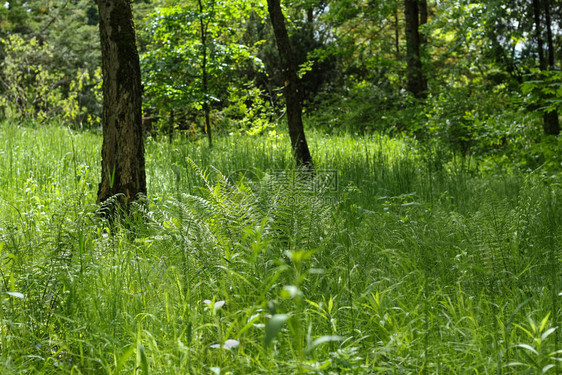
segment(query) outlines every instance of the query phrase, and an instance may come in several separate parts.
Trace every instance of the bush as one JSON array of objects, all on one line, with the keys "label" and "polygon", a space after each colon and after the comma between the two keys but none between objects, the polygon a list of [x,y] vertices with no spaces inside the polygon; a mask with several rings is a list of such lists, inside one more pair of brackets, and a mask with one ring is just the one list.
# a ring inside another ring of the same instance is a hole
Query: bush
[{"label": "bush", "polygon": [[27,40],[18,35],[13,35],[6,39],[0,39],[0,44],[4,54],[4,58],[0,66],[2,70],[0,85],[0,111],[7,119],[36,119],[40,122],[57,118],[70,123],[81,126],[86,123],[90,126],[99,124],[99,118],[101,98],[100,88],[101,74],[99,70],[94,74],[82,69],[78,69],[73,77],[64,74],[61,67],[57,67],[54,61],[54,48],[47,43],[38,41],[35,37]]}]

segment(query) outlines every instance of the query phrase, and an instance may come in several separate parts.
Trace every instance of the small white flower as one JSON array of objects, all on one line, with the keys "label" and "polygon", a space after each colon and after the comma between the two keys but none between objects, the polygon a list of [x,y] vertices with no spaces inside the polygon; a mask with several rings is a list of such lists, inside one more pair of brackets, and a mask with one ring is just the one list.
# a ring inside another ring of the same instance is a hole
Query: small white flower
[{"label": "small white flower", "polygon": [[232,339],[227,339],[222,346],[219,344],[214,344],[209,347],[213,348],[217,348],[230,349],[238,347],[240,343],[238,340]]},{"label": "small white flower", "polygon": [[216,301],[214,302],[210,300],[206,299],[202,302],[215,312],[222,308],[225,304],[225,301],[223,300]]}]

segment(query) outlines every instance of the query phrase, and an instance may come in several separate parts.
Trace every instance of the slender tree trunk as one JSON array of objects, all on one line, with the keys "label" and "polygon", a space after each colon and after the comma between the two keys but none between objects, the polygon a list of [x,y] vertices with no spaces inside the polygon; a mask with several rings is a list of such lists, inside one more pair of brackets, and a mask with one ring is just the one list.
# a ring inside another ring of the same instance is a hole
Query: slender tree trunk
[{"label": "slender tree trunk", "polygon": [[400,35],[399,22],[399,13],[397,8],[394,14],[394,38],[395,50],[396,60],[400,59],[400,48],[399,44],[400,40],[399,33]]},{"label": "slender tree trunk", "polygon": [[100,18],[99,22],[102,57],[103,89],[103,107],[102,124],[103,134],[102,157],[102,174],[98,192],[98,203],[104,203],[115,195],[123,210],[128,210],[128,203],[137,199],[139,195],[146,195],[146,184],[141,102],[142,93],[139,60],[136,43],[130,0],[97,0]]},{"label": "slender tree trunk", "polygon": [[[208,83],[207,60],[207,54],[206,47],[207,46],[203,45],[203,50],[202,73],[202,79],[204,98],[203,106],[205,121],[205,126],[204,130],[207,135],[208,139],[209,147],[212,147],[212,130],[210,120],[210,105],[208,99]],[[206,38],[204,38],[204,43],[206,43]]]},{"label": "slender tree trunk", "polygon": [[427,85],[422,68],[420,50],[420,46],[421,42],[419,30],[419,13],[418,0],[404,0],[405,12],[405,27],[406,45],[407,49],[406,53],[407,65],[407,86],[409,91],[417,98],[426,98]]},{"label": "slender tree trunk", "polygon": [[311,27],[309,28],[313,28],[314,18],[314,8],[311,6],[307,8],[307,24]]},{"label": "slender tree trunk", "polygon": [[204,99],[203,106],[205,121],[205,132],[208,137],[209,147],[212,147],[212,132],[210,120],[210,107],[209,103],[208,82],[207,57],[207,40],[208,20],[205,24],[203,16],[204,9],[203,7],[202,0],[198,0],[199,9],[200,31],[201,40],[202,48],[202,63],[201,67],[202,73],[202,80]]},{"label": "slender tree trunk", "polygon": [[537,45],[537,49],[539,57],[539,66],[541,70],[547,70],[547,62],[545,58],[544,49],[544,42],[542,38],[541,10],[540,0],[532,0],[534,17],[535,29],[535,33]]},{"label": "slender tree trunk", "polygon": [[543,0],[544,2],[545,15],[545,19],[547,35],[548,60],[548,66],[551,71],[555,65],[555,52],[553,39],[552,26],[551,14],[550,10],[551,6],[551,0]]},{"label": "slender tree trunk", "polygon": [[307,10],[306,26],[306,30],[308,34],[310,41],[314,40],[314,9],[311,5]]},{"label": "slender tree trunk", "polygon": [[543,130],[546,136],[547,135],[559,135],[560,133],[560,126],[558,112],[557,110],[554,110],[550,112],[544,113],[543,118]]},{"label": "slender tree trunk", "polygon": [[[545,71],[554,68],[555,62],[554,53],[554,47],[552,37],[552,30],[550,10],[550,0],[542,0],[533,0],[533,8],[538,55],[539,55],[539,66],[541,71]],[[560,135],[560,125],[558,115],[558,111],[554,110],[543,114],[543,130],[545,135]],[[548,55],[545,54],[544,47],[544,43],[542,35],[543,31],[543,26],[541,20],[541,10],[544,9],[545,17],[545,27],[546,25]]]},{"label": "slender tree trunk", "polygon": [[170,144],[173,142],[174,133],[175,129],[174,128],[175,120],[175,116],[174,109],[171,109],[170,112],[168,122],[168,140]]},{"label": "slender tree trunk", "polygon": [[286,104],[289,133],[295,159],[298,166],[303,166],[308,168],[312,168],[312,160],[305,136],[302,118],[302,100],[297,73],[297,66],[289,40],[284,17],[281,9],[280,0],[267,0],[269,13],[273,27],[283,71],[285,81],[284,84],[284,95]]},{"label": "slender tree trunk", "polygon": [[[544,0],[545,17],[547,36],[548,60],[548,69],[552,71],[555,67],[555,52],[553,38],[552,27],[552,23],[550,10],[551,4],[551,0]],[[544,118],[545,126],[544,130],[546,134],[551,135],[560,135],[560,125],[558,111],[554,110],[545,114]]]}]

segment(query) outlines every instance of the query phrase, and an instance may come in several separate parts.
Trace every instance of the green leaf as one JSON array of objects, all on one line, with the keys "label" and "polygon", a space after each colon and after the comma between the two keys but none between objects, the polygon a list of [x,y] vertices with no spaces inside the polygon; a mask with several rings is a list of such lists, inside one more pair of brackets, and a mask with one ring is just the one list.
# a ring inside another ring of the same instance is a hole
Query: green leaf
[{"label": "green leaf", "polygon": [[5,292],[9,295],[13,297],[19,298],[21,299],[25,299],[25,298],[24,294],[17,292]]},{"label": "green leaf", "polygon": [[149,373],[147,360],[146,355],[143,344],[138,342],[137,347],[137,368],[139,367],[139,363],[143,375],[148,375]]},{"label": "green leaf", "polygon": [[525,344],[519,344],[516,346],[527,350],[530,351],[536,355],[538,355],[538,354],[537,350],[530,346],[531,345]]},{"label": "green leaf", "polygon": [[122,368],[129,358],[135,351],[135,347],[131,346],[125,352],[118,361],[113,371],[114,374],[119,374]]},{"label": "green leaf", "polygon": [[285,299],[289,299],[297,297],[302,296],[302,293],[298,287],[293,285],[287,285],[285,286],[284,286],[281,292],[281,297]]},{"label": "green leaf", "polygon": [[556,326],[545,331],[541,336],[541,340],[544,341],[548,336],[554,332],[555,332],[556,328]]},{"label": "green leaf", "polygon": [[325,336],[322,336],[316,339],[306,348],[306,352],[310,353],[311,352],[317,347],[322,344],[329,342],[342,341],[344,338],[340,336],[334,335],[329,335]]},{"label": "green leaf", "polygon": [[545,328],[549,318],[550,314],[550,311],[543,319],[541,322],[539,330],[539,332],[542,332],[544,328]]},{"label": "green leaf", "polygon": [[141,328],[139,324],[139,326],[137,336],[137,348],[136,363],[136,367],[138,370],[139,366],[143,375],[147,375],[149,374],[149,370],[148,363],[141,337]]},{"label": "green leaf", "polygon": [[265,329],[264,347],[267,348],[275,338],[281,329],[286,320],[290,317],[288,314],[274,314],[269,320],[266,324]]},{"label": "green leaf", "polygon": [[506,365],[508,366],[513,366],[511,367],[518,366],[522,366],[529,367],[529,365],[524,363],[518,362],[511,362]]}]

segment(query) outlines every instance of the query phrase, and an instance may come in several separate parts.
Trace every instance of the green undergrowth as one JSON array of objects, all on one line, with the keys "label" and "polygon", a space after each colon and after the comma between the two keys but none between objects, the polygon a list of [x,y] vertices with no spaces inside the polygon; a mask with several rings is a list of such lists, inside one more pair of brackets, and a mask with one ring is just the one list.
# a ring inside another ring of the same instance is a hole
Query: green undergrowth
[{"label": "green undergrowth", "polygon": [[100,134],[72,132],[61,127],[23,127],[1,124],[0,137],[0,373],[35,374],[344,374],[471,373],[486,374],[555,373],[561,371],[561,334],[562,190],[559,177],[515,174],[482,174],[474,168],[452,162],[441,166],[408,139],[310,134],[310,143],[316,166],[315,175],[294,170],[287,135],[263,137],[226,137],[217,139],[212,151],[204,143],[147,141],[148,196],[135,206],[131,215],[111,224],[96,216],[95,197],[99,176]]}]

